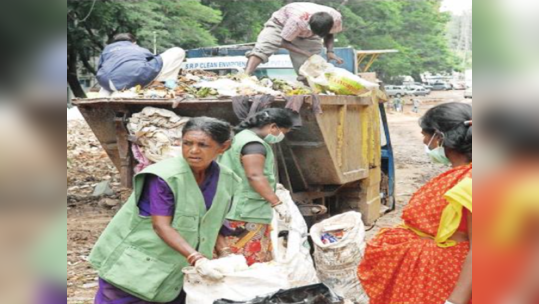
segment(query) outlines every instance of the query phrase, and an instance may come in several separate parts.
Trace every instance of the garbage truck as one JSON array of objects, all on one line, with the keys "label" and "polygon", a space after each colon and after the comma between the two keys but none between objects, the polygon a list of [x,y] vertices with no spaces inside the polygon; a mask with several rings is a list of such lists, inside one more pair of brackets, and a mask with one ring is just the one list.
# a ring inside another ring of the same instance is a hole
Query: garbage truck
[{"label": "garbage truck", "polygon": [[[309,224],[330,216],[353,210],[361,212],[365,223],[370,226],[379,218],[384,210],[392,210],[395,206],[395,174],[393,153],[384,102],[388,99],[382,91],[367,97],[319,95],[319,99],[323,113],[318,115],[313,112],[313,96],[308,96],[300,112],[303,123],[301,128],[290,133],[285,141],[275,146],[278,179],[292,194],[294,200]],[[122,186],[132,187],[135,163],[131,148],[132,142],[126,124],[131,116],[149,106],[168,109],[183,117],[209,116],[222,119],[236,125],[240,122],[234,113],[231,97],[221,96],[217,98],[203,98],[182,100],[161,98],[109,98],[75,99],[71,102],[78,108],[119,172]],[[249,50],[249,46],[194,49],[187,52],[187,60],[183,68],[208,70],[223,74],[236,71],[246,65],[245,53]],[[256,76],[268,76],[274,78],[291,79],[297,77],[285,50],[281,50],[270,63],[260,67]],[[350,48],[337,48],[335,53],[346,61],[341,67],[372,81],[377,81],[374,73],[358,73],[366,70],[361,63],[366,56]],[[285,98],[276,98],[273,107],[285,107]]]}]

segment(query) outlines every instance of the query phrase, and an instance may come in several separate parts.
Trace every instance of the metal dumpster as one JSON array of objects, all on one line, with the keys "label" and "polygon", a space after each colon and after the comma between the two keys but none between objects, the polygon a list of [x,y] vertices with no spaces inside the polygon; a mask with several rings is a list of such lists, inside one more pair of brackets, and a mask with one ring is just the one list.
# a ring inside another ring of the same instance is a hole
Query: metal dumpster
[{"label": "metal dumpster", "polygon": [[[312,98],[308,98],[300,113],[303,121],[303,127],[290,133],[286,140],[275,147],[277,157],[280,182],[293,193],[294,200],[299,204],[324,204],[331,215],[350,210],[357,210],[361,212],[367,225],[372,224],[380,215],[381,202],[380,185],[382,179],[381,164],[381,145],[380,110],[378,97],[334,96],[320,96],[323,114],[315,115],[312,110]],[[183,101],[164,99],[74,99],[73,104],[77,106],[113,162],[120,172],[123,187],[131,187],[134,165],[126,123],[130,116],[148,106],[165,108],[185,117],[210,116],[225,120],[235,125],[239,122],[232,109],[232,99],[203,99]],[[285,99],[277,99],[273,107],[285,107]]]}]

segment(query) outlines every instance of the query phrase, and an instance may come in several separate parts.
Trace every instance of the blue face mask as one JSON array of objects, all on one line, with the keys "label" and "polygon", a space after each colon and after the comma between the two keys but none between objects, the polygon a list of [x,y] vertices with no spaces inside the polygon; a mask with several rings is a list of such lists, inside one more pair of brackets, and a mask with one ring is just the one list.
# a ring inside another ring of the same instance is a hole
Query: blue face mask
[{"label": "blue face mask", "polygon": [[451,166],[451,162],[447,157],[445,153],[445,149],[442,145],[436,148],[431,150],[430,146],[435,138],[437,136],[433,136],[431,140],[428,145],[425,146],[426,153],[434,163],[437,163],[442,164],[447,166]]}]

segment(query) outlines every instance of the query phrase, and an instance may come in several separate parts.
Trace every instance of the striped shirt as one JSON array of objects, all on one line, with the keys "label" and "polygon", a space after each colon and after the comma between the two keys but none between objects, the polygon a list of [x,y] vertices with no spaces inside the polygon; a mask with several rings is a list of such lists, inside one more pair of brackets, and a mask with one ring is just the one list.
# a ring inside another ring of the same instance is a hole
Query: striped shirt
[{"label": "striped shirt", "polygon": [[273,14],[272,19],[278,24],[283,26],[282,38],[287,41],[292,41],[299,37],[300,38],[309,38],[315,35],[310,28],[309,22],[312,15],[321,12],[327,12],[334,18],[334,25],[330,33],[335,34],[342,31],[342,15],[334,9],[329,7],[311,3],[297,2],[299,3],[293,3],[285,6]]}]

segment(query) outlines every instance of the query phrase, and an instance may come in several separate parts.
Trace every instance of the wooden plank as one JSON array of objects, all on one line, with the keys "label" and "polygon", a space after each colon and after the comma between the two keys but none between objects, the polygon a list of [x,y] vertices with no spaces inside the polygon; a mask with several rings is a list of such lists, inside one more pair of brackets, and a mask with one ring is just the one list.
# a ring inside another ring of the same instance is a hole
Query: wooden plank
[{"label": "wooden plank", "polygon": [[[189,99],[178,98],[174,99],[161,99],[157,98],[153,99],[137,98],[104,98],[82,99],[73,99],[72,102],[75,105],[83,105],[106,104],[111,104],[134,105],[172,105],[177,102],[180,104],[207,103],[209,104],[214,103],[232,103],[232,97],[222,97],[220,98],[211,98]],[[281,97],[277,97],[274,102],[285,102],[285,99]]]},{"label": "wooden plank", "polygon": [[[104,98],[82,99],[73,99],[72,103],[77,106],[82,105],[114,104],[131,105],[173,105],[176,103],[180,104],[207,103],[209,104],[232,103],[232,97],[223,97],[221,98],[184,99],[180,98],[172,99],[151,99],[139,98],[135,99],[131,98]],[[369,106],[373,105],[371,97],[347,96],[340,96],[320,95],[321,104],[334,105],[358,105]],[[286,102],[285,97],[277,97],[275,100],[276,103],[282,103]],[[305,103],[312,105],[312,98],[307,98]]]},{"label": "wooden plank", "polygon": [[119,153],[120,159],[120,178],[122,187],[128,188],[132,188],[133,184],[133,178],[134,174],[133,169],[133,159],[130,148],[131,146],[128,140],[129,133],[126,127],[125,122],[125,117],[127,117],[126,112],[123,117],[116,117],[115,121],[117,140],[117,145]]}]

